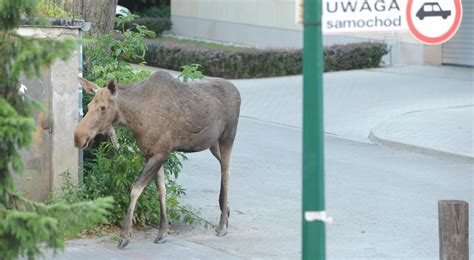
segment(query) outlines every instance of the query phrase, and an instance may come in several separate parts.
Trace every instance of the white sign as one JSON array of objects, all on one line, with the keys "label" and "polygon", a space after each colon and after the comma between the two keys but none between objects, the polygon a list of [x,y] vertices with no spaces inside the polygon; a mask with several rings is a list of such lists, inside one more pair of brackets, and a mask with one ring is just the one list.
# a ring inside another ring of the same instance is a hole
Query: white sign
[{"label": "white sign", "polygon": [[410,31],[414,37],[423,42],[429,44],[440,44],[450,39],[456,32],[462,20],[462,7],[461,0],[409,0],[407,8],[407,20]]},{"label": "white sign", "polygon": [[324,0],[322,10],[322,29],[324,34],[334,34],[352,32],[380,32],[407,31],[408,27],[406,17],[407,0]]}]

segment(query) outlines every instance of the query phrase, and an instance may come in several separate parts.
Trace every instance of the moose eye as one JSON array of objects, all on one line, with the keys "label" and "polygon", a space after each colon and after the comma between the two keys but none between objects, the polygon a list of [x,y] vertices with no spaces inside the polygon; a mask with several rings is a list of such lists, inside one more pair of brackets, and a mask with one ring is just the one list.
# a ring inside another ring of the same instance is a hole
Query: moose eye
[{"label": "moose eye", "polygon": [[106,107],[105,106],[101,106],[100,109],[101,111],[105,111],[106,109]]}]

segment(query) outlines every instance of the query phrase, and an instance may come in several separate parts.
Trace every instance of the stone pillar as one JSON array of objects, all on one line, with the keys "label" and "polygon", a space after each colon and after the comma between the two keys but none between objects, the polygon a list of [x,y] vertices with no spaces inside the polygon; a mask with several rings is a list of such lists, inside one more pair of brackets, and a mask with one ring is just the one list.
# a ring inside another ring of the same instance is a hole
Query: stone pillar
[{"label": "stone pillar", "polygon": [[[79,150],[74,147],[73,136],[74,129],[79,119],[79,101],[78,82],[80,45],[76,49],[66,61],[58,60],[48,68],[42,68],[40,78],[32,79],[23,79],[22,83],[27,87],[26,94],[44,105],[46,112],[35,112],[36,129],[34,135],[32,149],[22,151],[22,157],[25,164],[25,174],[14,176],[16,189],[30,199],[37,201],[44,201],[51,191],[55,190],[62,185],[61,173],[68,171],[73,182],[77,184],[78,180]],[[22,35],[43,38],[69,38],[79,39],[81,25],[74,26],[42,28],[21,27],[17,32]]]}]

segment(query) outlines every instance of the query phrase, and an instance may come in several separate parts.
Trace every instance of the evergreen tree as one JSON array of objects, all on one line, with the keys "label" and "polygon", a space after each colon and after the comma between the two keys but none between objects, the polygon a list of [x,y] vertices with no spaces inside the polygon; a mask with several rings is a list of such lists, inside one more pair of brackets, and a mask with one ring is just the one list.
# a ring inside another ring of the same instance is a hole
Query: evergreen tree
[{"label": "evergreen tree", "polygon": [[56,250],[64,247],[64,233],[80,230],[86,226],[105,220],[105,216],[112,203],[112,198],[105,198],[90,202],[84,202],[72,204],[59,203],[51,205],[47,205],[30,201],[15,193],[12,177],[13,172],[21,173],[24,167],[18,151],[27,148],[31,145],[35,123],[32,117],[32,112],[35,103],[19,91],[19,79],[21,74],[27,77],[39,76],[40,66],[48,66],[58,58],[65,59],[74,51],[74,44],[73,40],[39,39],[21,36],[16,33],[23,17],[32,23],[38,23],[39,19],[35,18],[36,0],[0,0],[0,259],[13,259],[19,256],[25,256],[32,258],[41,253],[37,244],[42,243]]}]

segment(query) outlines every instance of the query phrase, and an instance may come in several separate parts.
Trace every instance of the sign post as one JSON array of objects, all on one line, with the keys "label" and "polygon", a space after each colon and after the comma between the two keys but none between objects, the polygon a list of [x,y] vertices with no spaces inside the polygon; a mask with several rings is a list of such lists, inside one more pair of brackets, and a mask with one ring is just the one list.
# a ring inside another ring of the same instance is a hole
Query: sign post
[{"label": "sign post", "polygon": [[323,101],[323,57],[322,34],[321,19],[322,9],[321,0],[304,0],[304,27],[303,74],[303,189],[303,232],[302,259],[325,259],[325,226],[324,177]]}]

